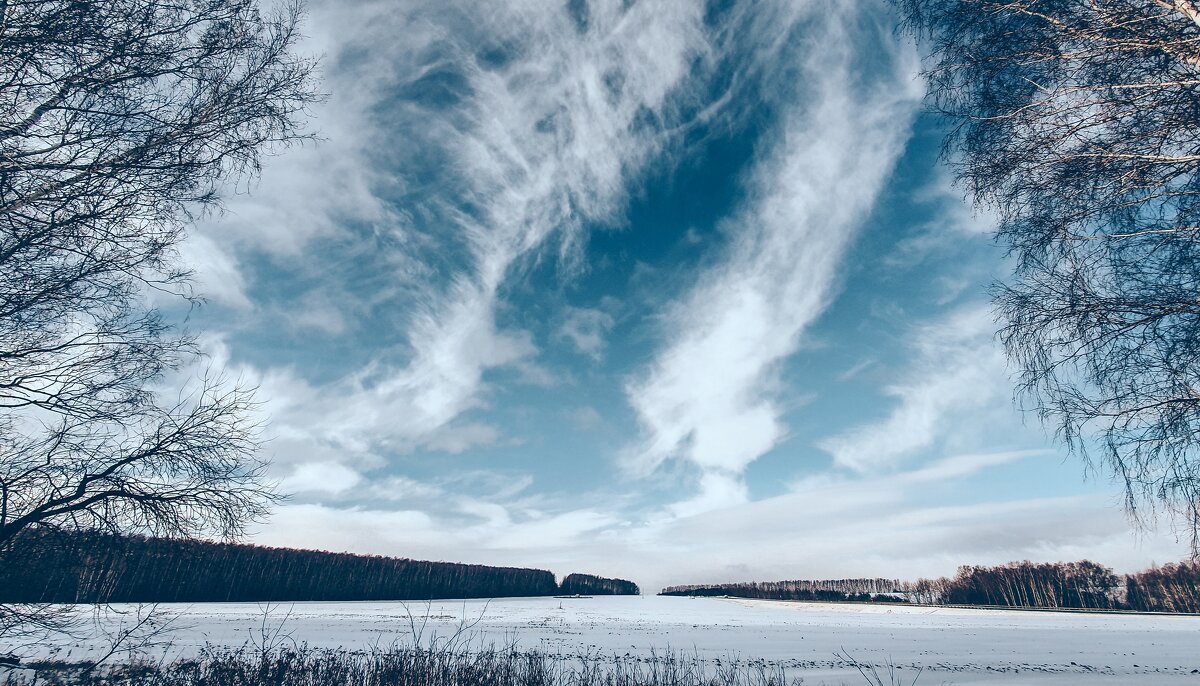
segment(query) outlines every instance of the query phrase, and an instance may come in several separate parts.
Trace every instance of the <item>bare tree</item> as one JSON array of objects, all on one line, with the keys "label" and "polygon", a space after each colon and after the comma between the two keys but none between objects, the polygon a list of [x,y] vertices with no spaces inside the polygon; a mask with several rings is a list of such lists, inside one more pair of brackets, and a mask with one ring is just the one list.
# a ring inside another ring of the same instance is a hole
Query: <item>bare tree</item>
[{"label": "bare tree", "polygon": [[236,536],[247,522],[263,514],[273,496],[257,454],[257,430],[250,391],[209,375],[172,401],[159,388],[167,374],[192,362],[198,353],[194,339],[172,327],[147,296],[154,291],[195,302],[187,269],[175,252],[192,218],[218,205],[220,188],[258,171],[260,156],[274,147],[307,138],[301,127],[305,108],[316,99],[313,61],[293,55],[302,8],[292,3],[273,13],[261,13],[253,0],[0,0],[0,549],[30,527],[94,528],[178,536]]},{"label": "bare tree", "polygon": [[1194,0],[897,0],[909,28],[927,43],[928,104],[954,122],[944,153],[970,197],[999,214],[998,237],[1015,256],[1015,273],[995,290],[1003,344],[1019,371],[1022,396],[1072,449],[1097,461],[1126,488],[1127,508],[1136,521],[1143,510],[1164,506],[1188,528],[1195,553],[1200,533],[1200,232],[1200,7]]}]

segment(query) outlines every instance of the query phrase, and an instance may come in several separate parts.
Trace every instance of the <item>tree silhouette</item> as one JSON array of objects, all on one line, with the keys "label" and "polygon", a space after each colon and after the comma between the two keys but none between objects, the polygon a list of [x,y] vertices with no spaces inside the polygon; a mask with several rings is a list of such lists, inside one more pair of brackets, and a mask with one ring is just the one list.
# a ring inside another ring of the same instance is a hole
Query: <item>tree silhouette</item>
[{"label": "tree silhouette", "polygon": [[99,0],[0,0],[0,550],[31,527],[152,532],[171,536],[236,535],[274,497],[263,479],[251,393],[210,373],[172,399],[156,389],[166,376],[197,358],[196,341],[178,331],[149,303],[152,292],[194,302],[188,271],[176,251],[192,218],[217,206],[222,185],[258,171],[260,156],[272,148],[308,137],[300,128],[304,108],[319,97],[313,88],[314,62],[292,55],[302,9],[294,4],[263,14],[252,0]]}]

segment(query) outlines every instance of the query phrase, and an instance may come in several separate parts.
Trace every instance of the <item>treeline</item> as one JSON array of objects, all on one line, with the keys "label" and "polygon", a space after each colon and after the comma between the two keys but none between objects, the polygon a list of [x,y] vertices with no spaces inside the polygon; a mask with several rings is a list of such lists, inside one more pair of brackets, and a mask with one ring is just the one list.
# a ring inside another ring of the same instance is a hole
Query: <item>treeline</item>
[{"label": "treeline", "polygon": [[711,585],[690,585],[670,586],[661,590],[660,595],[677,596],[725,596],[755,599],[820,601],[838,602],[878,600],[904,602],[904,597],[897,595],[901,592],[902,582],[892,579],[840,579],[836,580],[792,580],[773,582],[751,582]]},{"label": "treeline", "polygon": [[545,570],[427,561],[201,541],[117,536],[93,532],[71,532],[44,528],[25,531],[0,553],[0,603],[65,603],[388,600],[546,596],[561,592],[552,573]]},{"label": "treeline", "polygon": [[560,586],[560,592],[564,594],[583,595],[640,595],[640,590],[635,583],[621,579],[606,578],[588,574],[573,573],[565,577]]},{"label": "treeline", "polygon": [[886,579],[812,580],[673,586],[662,589],[659,595],[722,596],[782,600],[905,602],[934,605],[981,605],[1011,607],[1150,611],[1180,613],[1200,613],[1200,562],[1174,563],[1123,576],[1116,575],[1110,568],[1087,560],[1078,562],[1052,563],[1014,562],[997,566],[962,566],[955,576],[906,582]]}]

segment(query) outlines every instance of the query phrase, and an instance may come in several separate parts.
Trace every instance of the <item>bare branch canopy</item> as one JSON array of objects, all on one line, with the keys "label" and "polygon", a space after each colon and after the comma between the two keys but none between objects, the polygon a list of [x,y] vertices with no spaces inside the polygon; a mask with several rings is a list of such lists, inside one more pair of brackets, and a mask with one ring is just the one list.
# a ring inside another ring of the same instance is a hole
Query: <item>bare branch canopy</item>
[{"label": "bare branch canopy", "polygon": [[1015,272],[994,290],[1002,341],[1020,376],[1022,395],[1071,448],[1098,460],[1126,490],[1128,511],[1138,520],[1142,512],[1165,508],[1179,517],[1195,547],[1200,537],[1200,135],[1200,6],[1193,0],[897,0],[909,28],[925,42],[929,105],[953,122],[944,153],[971,198],[999,215],[998,237],[1016,259]]},{"label": "bare branch canopy", "polygon": [[250,0],[0,0],[0,548],[34,526],[182,536],[237,536],[275,498],[264,476],[252,389],[225,382],[217,371],[170,391],[166,382],[198,358],[197,344],[150,304],[154,292],[193,302],[188,269],[176,253],[192,217],[218,205],[220,189],[236,179],[257,173],[263,153],[311,137],[302,127],[307,107],[321,98],[314,88],[315,61],[294,55],[303,8],[291,3],[267,12]]}]

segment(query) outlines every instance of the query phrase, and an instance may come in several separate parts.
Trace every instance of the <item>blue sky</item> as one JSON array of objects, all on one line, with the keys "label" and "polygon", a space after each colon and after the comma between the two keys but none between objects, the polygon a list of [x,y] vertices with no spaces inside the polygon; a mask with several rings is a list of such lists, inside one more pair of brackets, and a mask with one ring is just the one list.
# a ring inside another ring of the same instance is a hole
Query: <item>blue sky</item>
[{"label": "blue sky", "polygon": [[958,564],[1089,557],[1127,571],[1186,553],[1167,525],[1136,535],[1120,513],[1118,489],[1066,454],[1015,405],[985,288],[1006,270],[1006,257],[989,236],[990,217],[967,207],[936,156],[944,123],[921,111],[917,50],[894,33],[894,19],[882,3],[825,0],[752,2],[528,0],[498,2],[313,2],[304,50],[323,54],[327,100],[311,120],[325,140],[272,158],[255,184],[230,189],[226,213],[204,219],[181,249],[209,302],[188,317],[215,364],[260,387],[275,478],[294,496],[253,533],[260,543],[622,575],[653,591],[663,584],[758,579],[949,574]]}]

